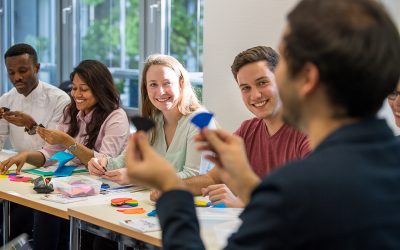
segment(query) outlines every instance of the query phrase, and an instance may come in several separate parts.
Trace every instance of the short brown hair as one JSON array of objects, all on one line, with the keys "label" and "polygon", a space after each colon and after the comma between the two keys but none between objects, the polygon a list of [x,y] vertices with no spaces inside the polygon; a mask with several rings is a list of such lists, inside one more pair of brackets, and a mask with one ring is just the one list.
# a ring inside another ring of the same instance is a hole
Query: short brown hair
[{"label": "short brown hair", "polygon": [[274,50],[270,47],[262,46],[255,46],[257,47],[250,48],[246,50],[241,52],[236,56],[232,65],[231,66],[231,70],[234,77],[237,82],[237,74],[240,69],[241,68],[246,65],[255,62],[262,61],[266,61],[269,68],[272,72],[274,71],[279,61],[279,54]]}]

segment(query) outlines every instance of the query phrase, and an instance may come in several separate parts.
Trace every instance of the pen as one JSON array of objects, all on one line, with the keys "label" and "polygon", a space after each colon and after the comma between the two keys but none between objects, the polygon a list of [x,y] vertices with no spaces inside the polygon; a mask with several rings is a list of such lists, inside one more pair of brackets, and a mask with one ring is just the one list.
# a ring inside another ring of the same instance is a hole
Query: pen
[{"label": "pen", "polygon": [[132,187],[134,187],[134,185],[125,185],[127,186],[122,186],[110,188],[107,190],[115,190],[124,189]]},{"label": "pen", "polygon": [[[96,163],[99,164],[98,159],[99,158],[93,158]],[[105,166],[102,166],[103,169],[106,173],[107,171],[107,170]]]}]

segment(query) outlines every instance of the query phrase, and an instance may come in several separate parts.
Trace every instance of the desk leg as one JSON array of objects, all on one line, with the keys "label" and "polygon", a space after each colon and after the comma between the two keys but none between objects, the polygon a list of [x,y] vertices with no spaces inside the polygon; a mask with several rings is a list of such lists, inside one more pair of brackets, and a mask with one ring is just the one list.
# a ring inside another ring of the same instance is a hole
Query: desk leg
[{"label": "desk leg", "polygon": [[70,250],[75,250],[80,249],[80,241],[79,222],[80,224],[79,219],[78,219],[71,217],[70,218]]},{"label": "desk leg", "polygon": [[5,245],[9,240],[10,219],[10,202],[6,200],[2,200],[3,210],[3,223],[2,227],[3,239],[3,245]]},{"label": "desk leg", "polygon": [[126,249],[125,245],[121,242],[118,242],[118,250],[126,250]]}]

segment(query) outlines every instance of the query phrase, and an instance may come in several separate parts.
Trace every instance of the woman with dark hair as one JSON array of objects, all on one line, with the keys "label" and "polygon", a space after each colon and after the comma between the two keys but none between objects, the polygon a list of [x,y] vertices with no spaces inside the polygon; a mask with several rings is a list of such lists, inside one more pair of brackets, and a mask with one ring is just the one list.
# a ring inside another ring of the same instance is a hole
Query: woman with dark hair
[{"label": "woman with dark hair", "polygon": [[28,151],[22,152],[2,162],[2,171],[6,171],[12,164],[17,164],[17,172],[19,172],[25,162],[29,163],[35,166],[46,166],[55,163],[49,159],[54,153],[66,150],[77,157],[72,161],[76,165],[87,165],[88,161],[93,157],[108,156],[112,157],[120,154],[124,148],[129,134],[129,122],[126,114],[120,106],[120,98],[113,81],[112,76],[107,67],[103,64],[94,60],[84,60],[75,68],[70,77],[72,84],[71,99],[71,103],[65,108],[63,118],[55,130],[37,127],[37,133],[47,142],[40,151]]},{"label": "woman with dark hair", "polygon": [[[54,164],[49,159],[54,153],[66,150],[76,156],[72,161],[73,165],[86,165],[91,158],[105,156],[114,157],[120,154],[125,147],[129,133],[129,122],[126,114],[120,106],[120,98],[113,81],[111,73],[105,65],[95,60],[84,60],[75,68],[70,77],[72,83],[71,104],[65,108],[63,117],[55,130],[37,127],[37,132],[46,142],[42,149],[37,151],[22,152],[2,162],[2,171],[6,171],[11,165],[16,164],[18,173],[26,162],[39,167]],[[35,249],[68,249],[69,233],[69,226],[68,221],[48,214],[35,211],[34,216],[34,243]]]}]

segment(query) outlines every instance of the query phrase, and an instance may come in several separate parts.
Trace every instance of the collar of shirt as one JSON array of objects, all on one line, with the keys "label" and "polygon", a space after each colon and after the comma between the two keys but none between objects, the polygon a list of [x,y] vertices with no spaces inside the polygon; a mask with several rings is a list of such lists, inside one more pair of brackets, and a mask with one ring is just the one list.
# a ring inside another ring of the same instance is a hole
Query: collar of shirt
[{"label": "collar of shirt", "polygon": [[[37,87],[33,90],[32,91],[29,95],[25,97],[27,101],[28,100],[37,101],[40,99],[45,98],[45,96],[43,94],[43,83],[39,80]],[[22,94],[21,96],[23,96]]]},{"label": "collar of shirt", "polygon": [[94,110],[93,108],[89,113],[85,115],[83,111],[79,111],[77,115],[77,120],[80,121],[84,122],[86,124],[90,123],[91,121]]}]

